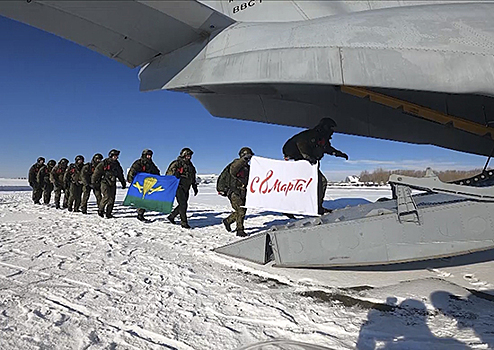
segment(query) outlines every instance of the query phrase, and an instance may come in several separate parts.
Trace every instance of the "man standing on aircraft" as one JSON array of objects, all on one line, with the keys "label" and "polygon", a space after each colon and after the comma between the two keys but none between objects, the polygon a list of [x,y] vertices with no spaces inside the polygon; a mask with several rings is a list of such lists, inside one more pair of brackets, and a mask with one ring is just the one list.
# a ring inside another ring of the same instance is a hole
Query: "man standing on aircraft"
[{"label": "man standing on aircraft", "polygon": [[37,178],[38,183],[43,191],[43,196],[44,204],[49,204],[51,198],[51,194],[53,190],[53,184],[51,183],[50,176],[52,170],[56,164],[56,161],[52,159],[48,161],[48,163],[41,168],[38,173]]},{"label": "man standing on aircraft", "polygon": [[283,152],[285,160],[293,159],[294,160],[307,160],[313,165],[318,163],[318,192],[319,214],[321,215],[331,211],[323,207],[323,203],[327,184],[327,180],[320,170],[320,166],[319,162],[324,156],[324,154],[328,154],[348,160],[348,155],[332,147],[330,141],[333,134],[333,129],[337,124],[330,118],[323,118],[314,128],[303,131],[295,135],[286,142],[283,147]]},{"label": "man standing on aircraft", "polygon": [[40,200],[42,196],[42,190],[41,186],[38,182],[37,179],[37,175],[39,171],[44,164],[45,160],[46,159],[42,157],[38,157],[37,162],[30,167],[28,174],[28,181],[33,190],[32,197],[34,204],[40,204]]},{"label": "man standing on aircraft", "polygon": [[113,149],[108,153],[109,157],[105,159],[97,165],[91,179],[92,184],[96,188],[101,188],[102,197],[97,214],[103,218],[106,213],[106,218],[113,218],[112,211],[114,206],[116,193],[116,180],[118,179],[121,183],[123,189],[127,188],[122,168],[118,160],[120,150]]},{"label": "man standing on aircraft", "polygon": [[[50,174],[50,180],[54,186],[55,199],[55,206],[58,210],[60,207],[60,203],[61,195],[62,191],[67,191],[64,184],[64,176],[67,166],[69,162],[67,158],[62,158],[58,163],[52,170]],[[68,199],[67,195],[64,197]]]},{"label": "man standing on aircraft", "polygon": [[101,200],[101,192],[100,188],[93,187],[91,181],[91,177],[96,167],[103,159],[103,154],[97,153],[92,156],[92,161],[87,163],[82,167],[81,174],[82,190],[81,211],[83,214],[87,214],[87,205],[91,192],[92,188],[96,199],[97,207],[99,207]]},{"label": "man standing on aircraft", "polygon": [[[127,176],[127,180],[130,185],[136,175],[141,172],[156,175],[160,175],[160,171],[158,167],[154,163],[152,159],[153,151],[149,149],[144,149],[142,152],[141,157],[134,162],[129,170]],[[138,214],[137,219],[144,222],[147,221],[144,217],[145,209],[140,208],[136,210]]]},{"label": "man standing on aircraft", "polygon": [[236,236],[243,237],[247,236],[244,230],[244,221],[246,213],[246,209],[243,207],[246,202],[247,186],[248,184],[250,167],[249,162],[254,154],[252,150],[248,147],[242,147],[239,152],[239,158],[235,159],[228,167],[229,167],[230,180],[228,192],[227,194],[234,212],[224,219],[222,221],[227,231],[232,232],[231,224],[236,221]]},{"label": "man standing on aircraft", "polygon": [[180,214],[181,226],[188,229],[191,228],[188,223],[186,214],[188,205],[190,187],[192,187],[194,192],[194,196],[196,196],[198,192],[196,177],[196,170],[191,161],[191,158],[194,152],[189,148],[183,148],[180,153],[179,157],[175,160],[171,162],[167,170],[166,175],[173,175],[180,179],[176,194],[178,205],[167,218],[171,223],[175,224],[175,217]]},{"label": "man standing on aircraft", "polygon": [[69,191],[68,211],[79,212],[81,202],[82,190],[81,172],[84,165],[84,158],[81,154],[75,157],[75,163],[70,164],[65,174],[65,178],[64,180],[68,187]]}]

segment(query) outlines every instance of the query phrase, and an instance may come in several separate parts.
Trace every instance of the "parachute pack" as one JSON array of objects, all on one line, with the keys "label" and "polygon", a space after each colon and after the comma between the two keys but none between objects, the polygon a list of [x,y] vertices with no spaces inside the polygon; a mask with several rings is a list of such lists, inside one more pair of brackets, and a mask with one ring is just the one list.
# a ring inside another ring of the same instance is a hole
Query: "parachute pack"
[{"label": "parachute pack", "polygon": [[230,173],[230,168],[232,163],[229,163],[223,170],[219,176],[217,182],[216,188],[219,195],[223,196],[227,196],[231,186],[233,176]]}]

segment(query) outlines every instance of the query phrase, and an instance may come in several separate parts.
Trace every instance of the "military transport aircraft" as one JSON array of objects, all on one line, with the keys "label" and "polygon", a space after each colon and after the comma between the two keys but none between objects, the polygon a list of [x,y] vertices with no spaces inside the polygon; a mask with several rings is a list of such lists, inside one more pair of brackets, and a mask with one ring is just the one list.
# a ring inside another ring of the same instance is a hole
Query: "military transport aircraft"
[{"label": "military transport aircraft", "polygon": [[[140,89],[144,91],[162,89],[186,92],[198,99],[213,116],[311,128],[323,117],[329,116],[337,122],[336,132],[391,140],[434,145],[489,157],[494,151],[494,1],[363,1],[345,0],[323,1],[237,0],[79,1],[11,0],[0,2],[0,15],[34,26],[73,41],[131,67],[139,67]],[[272,256],[281,266],[321,266],[389,263],[457,254],[494,247],[494,223],[492,219],[494,194],[490,187],[491,173],[487,172],[458,184],[444,184],[432,175],[423,179],[393,178],[395,200],[331,213],[320,218],[249,238],[220,251],[264,263]],[[416,198],[410,194],[410,188],[426,189],[431,194]]]}]

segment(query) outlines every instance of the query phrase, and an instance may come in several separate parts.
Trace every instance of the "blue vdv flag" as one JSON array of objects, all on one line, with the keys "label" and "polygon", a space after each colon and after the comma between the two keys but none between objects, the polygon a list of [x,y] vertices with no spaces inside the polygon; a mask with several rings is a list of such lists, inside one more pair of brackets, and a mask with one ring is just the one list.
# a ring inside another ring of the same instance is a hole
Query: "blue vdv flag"
[{"label": "blue vdv flag", "polygon": [[125,199],[123,205],[125,205],[143,209],[165,213],[170,213],[172,210],[174,200],[178,186],[180,180],[173,176],[168,175],[166,176],[154,175],[147,173],[138,173],[134,178],[132,184],[130,185]]}]

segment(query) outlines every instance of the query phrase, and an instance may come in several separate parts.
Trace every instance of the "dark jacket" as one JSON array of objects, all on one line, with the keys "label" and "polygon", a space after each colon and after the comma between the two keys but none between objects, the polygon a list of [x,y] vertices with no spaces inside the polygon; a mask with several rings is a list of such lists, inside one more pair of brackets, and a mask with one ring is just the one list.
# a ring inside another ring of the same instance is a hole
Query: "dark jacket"
[{"label": "dark jacket", "polygon": [[48,165],[44,165],[39,171],[37,177],[37,181],[40,186],[43,187],[50,184],[51,183],[50,176],[51,172],[53,169],[54,168]]},{"label": "dark jacket", "polygon": [[242,197],[246,197],[246,190],[248,183],[249,178],[250,166],[248,162],[242,158],[237,158],[231,163],[230,168],[230,172],[232,179],[236,179],[230,183],[230,190],[236,193]]},{"label": "dark jacket", "polygon": [[116,186],[116,181],[117,179],[122,183],[122,187],[126,187],[125,179],[124,177],[123,170],[118,160],[113,160],[110,158],[106,158],[97,165],[91,178],[91,182],[96,188],[100,186],[100,184],[104,183],[109,186]]},{"label": "dark jacket", "polygon": [[42,165],[38,163],[34,163],[30,168],[28,174],[28,180],[29,184],[31,187],[35,187],[38,186],[38,182],[37,177],[39,171],[43,165]]},{"label": "dark jacket", "polygon": [[145,156],[136,160],[132,165],[127,175],[127,181],[131,184],[136,174],[142,172],[151,174],[156,175],[160,175],[160,171],[158,168],[151,159],[147,159]]},{"label": "dark jacket", "polygon": [[81,164],[71,163],[65,173],[64,178],[64,182],[68,187],[72,183],[77,185],[81,185],[82,183],[81,178],[81,174],[82,168],[85,164]]},{"label": "dark jacket", "polygon": [[54,185],[55,187],[65,189],[64,182],[64,178],[65,172],[67,167],[60,164],[57,164],[52,170],[50,174],[50,180]]},{"label": "dark jacket", "polygon": [[332,133],[321,131],[316,128],[312,129],[306,130],[295,135],[286,142],[283,147],[283,154],[286,159],[303,160],[307,160],[312,163],[319,161],[323,158],[324,154],[328,154],[339,157],[348,158],[347,155],[331,146],[330,140],[332,135]]},{"label": "dark jacket", "polygon": [[171,162],[167,170],[166,175],[173,175],[180,179],[179,186],[188,191],[192,185],[193,189],[197,189],[196,176],[196,170],[194,166],[191,161],[187,161],[183,158],[179,156],[177,159]]}]

